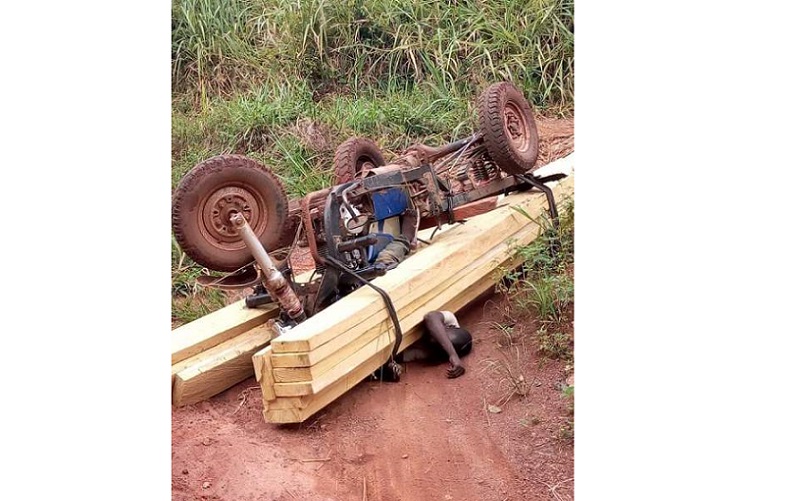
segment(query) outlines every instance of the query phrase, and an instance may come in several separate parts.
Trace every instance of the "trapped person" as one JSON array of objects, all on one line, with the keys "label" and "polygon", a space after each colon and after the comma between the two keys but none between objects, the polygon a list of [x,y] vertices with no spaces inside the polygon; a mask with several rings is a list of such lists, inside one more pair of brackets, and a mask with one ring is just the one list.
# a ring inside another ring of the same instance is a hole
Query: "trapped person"
[{"label": "trapped person", "polygon": [[455,378],[464,374],[466,370],[460,358],[469,354],[472,348],[472,335],[466,330],[461,328],[454,314],[449,311],[431,311],[424,316],[425,333],[421,339],[399,355],[403,362],[408,362],[418,360],[426,360],[434,362],[449,362],[449,366],[446,372],[448,378]]}]

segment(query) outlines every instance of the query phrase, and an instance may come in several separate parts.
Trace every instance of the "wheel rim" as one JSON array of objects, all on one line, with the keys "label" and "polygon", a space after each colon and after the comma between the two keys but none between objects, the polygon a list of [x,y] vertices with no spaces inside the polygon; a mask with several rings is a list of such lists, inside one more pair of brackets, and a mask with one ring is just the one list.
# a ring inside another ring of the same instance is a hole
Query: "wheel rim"
[{"label": "wheel rim", "polygon": [[524,114],[520,108],[513,102],[510,101],[505,104],[503,113],[504,117],[504,130],[509,140],[509,143],[517,150],[522,152],[527,150],[531,147],[532,136]]},{"label": "wheel rim", "polygon": [[255,193],[240,185],[225,185],[216,189],[202,201],[198,215],[200,232],[208,243],[221,250],[232,250],[241,249],[244,245],[230,218],[233,213],[240,212],[251,227],[256,235],[260,236],[264,231],[267,224],[268,214],[266,201],[260,194]]},{"label": "wheel rim", "polygon": [[365,172],[372,169],[376,168],[376,166],[373,162],[371,158],[367,156],[361,156],[356,163],[356,167],[355,171],[356,177],[360,176]]}]

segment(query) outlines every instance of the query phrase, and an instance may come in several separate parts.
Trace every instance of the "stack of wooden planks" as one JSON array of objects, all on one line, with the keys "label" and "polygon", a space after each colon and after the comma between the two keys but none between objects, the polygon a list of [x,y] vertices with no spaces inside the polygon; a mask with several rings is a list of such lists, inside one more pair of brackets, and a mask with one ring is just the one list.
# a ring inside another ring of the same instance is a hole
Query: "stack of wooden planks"
[{"label": "stack of wooden planks", "polygon": [[[394,343],[394,330],[381,297],[372,289],[363,287],[274,340],[252,357],[255,374],[262,390],[265,421],[275,423],[292,423],[304,421],[363,380],[387,361]],[[391,296],[403,332],[402,351],[422,335],[421,323],[425,314],[433,310],[457,311],[497,283],[499,268],[511,268],[520,263],[514,252],[518,246],[534,241],[542,229],[537,219],[547,207],[545,195],[533,191],[503,197],[497,210],[475,217],[460,225],[438,234],[431,246],[424,246],[386,275],[372,281]],[[557,202],[573,195],[573,176],[554,184],[553,189]]]},{"label": "stack of wooden planks", "polygon": [[241,300],[180,327],[172,331],[172,404],[178,406],[196,403],[215,395],[253,375],[252,355],[268,344],[273,334],[268,321],[278,315],[278,309],[274,304],[250,310]]}]

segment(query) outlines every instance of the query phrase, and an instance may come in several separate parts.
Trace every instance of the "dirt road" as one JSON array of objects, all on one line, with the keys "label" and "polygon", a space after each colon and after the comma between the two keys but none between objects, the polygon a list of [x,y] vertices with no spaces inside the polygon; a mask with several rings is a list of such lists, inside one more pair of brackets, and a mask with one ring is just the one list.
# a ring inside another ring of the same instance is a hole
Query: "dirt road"
[{"label": "dirt road", "polygon": [[[535,318],[517,318],[510,327],[500,295],[485,296],[459,313],[460,323],[474,335],[474,351],[465,359],[467,373],[458,379],[446,379],[444,366],[409,363],[400,383],[363,382],[304,424],[279,426],[263,422],[260,391],[253,377],[204,403],[173,410],[172,427],[173,499],[177,501],[200,500],[250,501],[365,501],[414,501],[423,500],[464,501],[547,500],[566,501],[573,498],[572,404],[563,391],[571,369],[563,362],[546,358],[525,342],[536,328]],[[573,149],[572,120],[548,120],[540,123],[541,155],[553,160]],[[522,381],[528,389],[527,396],[510,395],[512,380]],[[517,333],[511,345],[507,334],[510,328]]]},{"label": "dirt road", "polygon": [[[488,412],[488,406],[498,404],[507,396],[498,372],[492,369],[494,361],[503,360],[508,349],[491,319],[498,319],[498,297],[481,300],[460,315],[463,324],[474,336],[474,352],[466,358],[467,374],[451,381],[445,377],[445,367],[415,363],[409,364],[400,384],[365,381],[305,424],[278,426],[263,422],[260,392],[253,378],[208,401],[173,411],[173,496],[175,500],[370,500],[475,500],[572,499],[573,442],[562,435],[569,413],[562,391],[567,375],[563,363],[537,356],[532,347],[520,346],[520,373],[531,379],[531,391],[525,398],[516,396],[500,406],[501,413]],[[514,326],[520,331],[530,328],[525,322]]]}]

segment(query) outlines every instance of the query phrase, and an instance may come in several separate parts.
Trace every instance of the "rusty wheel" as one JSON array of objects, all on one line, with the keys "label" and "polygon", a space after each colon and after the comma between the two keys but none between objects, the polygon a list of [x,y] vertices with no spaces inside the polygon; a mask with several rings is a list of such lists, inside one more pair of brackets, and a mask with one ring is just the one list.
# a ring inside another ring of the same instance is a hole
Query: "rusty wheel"
[{"label": "rusty wheel", "polygon": [[519,89],[507,81],[490,85],[479,98],[479,115],[480,129],[490,156],[501,169],[510,174],[524,174],[534,167],[538,152],[538,135],[532,111],[530,106]]},{"label": "rusty wheel", "polygon": [[209,159],[195,166],[181,181],[173,197],[172,218],[172,228],[177,241],[186,254],[199,264],[216,271],[234,271],[253,260],[249,251],[228,218],[235,212],[242,213],[261,243],[270,252],[284,244],[291,227],[288,217],[288,206],[287,197],[282,183],[269,169],[252,159],[238,155],[221,155]]},{"label": "rusty wheel", "polygon": [[334,158],[335,184],[337,185],[352,181],[364,171],[377,167],[385,165],[385,161],[378,147],[372,140],[358,137],[351,137],[337,147]]}]

